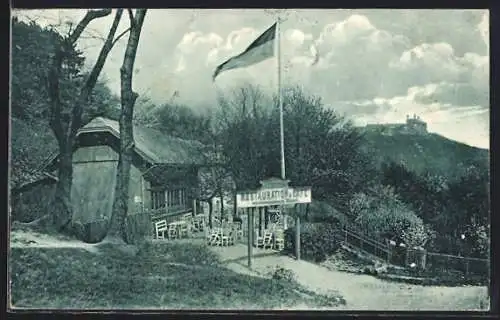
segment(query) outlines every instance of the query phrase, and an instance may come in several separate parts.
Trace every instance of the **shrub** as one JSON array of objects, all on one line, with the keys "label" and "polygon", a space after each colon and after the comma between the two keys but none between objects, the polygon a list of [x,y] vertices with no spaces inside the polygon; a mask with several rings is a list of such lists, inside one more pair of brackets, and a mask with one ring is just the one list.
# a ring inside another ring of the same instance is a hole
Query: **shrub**
[{"label": "shrub", "polygon": [[392,187],[384,186],[377,186],[370,189],[368,194],[360,193],[354,195],[350,203],[350,211],[356,217],[355,220],[358,226],[367,232],[375,235],[379,237],[385,237],[394,239],[398,241],[408,241],[415,245],[424,245],[431,235],[428,228],[424,226],[422,219],[413,212],[408,205],[401,201]]},{"label": "shrub", "polygon": [[[335,236],[339,229],[334,224],[318,223],[305,223],[301,225],[300,231],[300,252],[302,258],[316,262],[322,262],[330,255],[334,254],[340,246],[339,242]],[[295,227],[285,230],[285,251],[289,253],[295,253]]]},{"label": "shrub", "polygon": [[345,224],[347,220],[346,216],[327,203],[320,201],[313,201],[309,207],[309,212],[307,217],[307,221],[320,223],[318,222],[335,224],[339,226]]},{"label": "shrub", "polygon": [[289,282],[291,282],[291,283],[295,282],[296,277],[295,273],[291,270],[277,265],[271,272],[271,278],[277,280]]}]

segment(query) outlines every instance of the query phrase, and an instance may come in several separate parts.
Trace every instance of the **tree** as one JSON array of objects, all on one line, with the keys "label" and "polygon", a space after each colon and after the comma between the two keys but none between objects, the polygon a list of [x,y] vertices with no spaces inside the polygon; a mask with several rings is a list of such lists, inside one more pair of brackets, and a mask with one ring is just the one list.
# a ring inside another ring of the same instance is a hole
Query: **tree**
[{"label": "tree", "polygon": [[[292,185],[312,185],[315,199],[334,201],[339,208],[346,204],[353,191],[365,189],[375,172],[371,165],[370,159],[364,155],[360,148],[363,138],[362,134],[345,119],[324,106],[320,98],[308,94],[299,87],[292,87],[284,91],[284,121],[286,177],[291,180]],[[228,162],[228,167],[239,189],[254,188],[259,186],[259,181],[268,176],[280,176],[279,112],[275,106],[276,99],[266,94],[257,87],[248,85],[237,89],[229,96],[221,97],[219,115],[223,138],[223,150]]]},{"label": "tree", "polygon": [[134,118],[136,122],[146,126],[154,128],[169,135],[189,140],[196,140],[206,144],[212,144],[212,134],[206,134],[211,131],[211,119],[209,115],[202,113],[198,114],[186,105],[165,103],[158,106],[152,103],[146,103],[140,107],[142,108]]},{"label": "tree", "polygon": [[269,151],[273,142],[266,133],[270,119],[270,112],[265,108],[270,99],[264,95],[260,89],[255,86],[247,85],[234,90],[231,95],[219,97],[219,104],[218,123],[221,131],[220,138],[223,153],[224,157],[227,161],[228,170],[230,171],[238,189],[249,189],[259,186],[259,181],[265,177],[273,174],[271,165],[276,161],[271,161],[271,157],[275,156]]},{"label": "tree", "polygon": [[418,246],[424,246],[430,237],[430,231],[424,224],[422,220],[413,212],[409,206],[402,202],[392,187],[388,186],[377,185],[373,187],[366,193],[356,193],[350,201],[350,207],[351,215],[355,216],[355,223],[363,230],[378,237],[386,238],[395,240],[399,242],[404,242],[409,245]]},{"label": "tree", "polygon": [[[347,202],[351,194],[367,187],[373,178],[374,170],[369,159],[360,149],[363,139],[362,133],[343,117],[337,115],[334,110],[325,107],[320,98],[309,94],[299,87],[291,87],[286,90],[284,96],[284,114],[285,148],[287,176],[295,185],[312,185],[314,194],[316,199],[334,201],[337,208],[342,208]],[[278,137],[278,113],[274,112],[274,123],[271,127],[275,132],[274,136]]]},{"label": "tree", "polygon": [[134,147],[133,126],[133,115],[134,107],[138,94],[132,90],[132,78],[137,51],[143,24],[147,10],[145,9],[136,9],[135,16],[131,9],[127,9],[130,21],[130,32],[122,65],[120,69],[121,87],[121,112],[119,121],[120,133],[120,148],[116,179],[115,194],[110,222],[110,228],[108,231],[108,236],[120,236],[126,242],[128,241],[126,231],[125,220],[128,210],[130,171]]},{"label": "tree", "polygon": [[75,65],[81,64],[81,60],[76,53],[75,48],[76,43],[84,31],[93,20],[111,15],[112,9],[103,9],[101,10],[89,10],[76,27],[71,29],[68,35],[59,37],[53,53],[47,77],[48,93],[50,104],[50,126],[57,140],[59,149],[58,168],[58,179],[55,194],[52,205],[53,217],[53,223],[58,230],[68,230],[71,220],[71,190],[73,170],[72,165],[73,150],[76,134],[82,123],[82,116],[84,109],[88,106],[90,97],[109,53],[116,42],[125,32],[120,35],[115,39],[115,35],[122,15],[122,9],[118,9],[107,37],[101,49],[96,62],[80,88],[75,101],[71,101],[73,106],[67,106],[68,92],[65,92],[63,83],[68,80],[63,70],[67,69],[75,71],[66,74],[77,76],[77,69]]}]

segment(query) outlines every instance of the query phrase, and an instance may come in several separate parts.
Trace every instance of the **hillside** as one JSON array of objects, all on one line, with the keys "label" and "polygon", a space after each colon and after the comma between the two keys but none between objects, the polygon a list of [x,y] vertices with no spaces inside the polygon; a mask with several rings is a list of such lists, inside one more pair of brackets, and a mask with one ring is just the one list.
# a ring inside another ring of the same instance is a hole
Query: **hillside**
[{"label": "hillside", "polygon": [[15,187],[32,180],[36,179],[36,172],[42,164],[53,152],[57,151],[57,142],[49,126],[41,121],[37,123],[33,122],[30,123],[12,116],[10,126],[10,167],[11,171],[10,182],[10,187]]},{"label": "hillside", "polygon": [[364,131],[366,141],[364,147],[365,151],[373,155],[378,167],[385,161],[393,161],[397,163],[404,162],[410,169],[420,173],[427,171],[454,179],[462,174],[463,170],[471,165],[475,165],[484,168],[486,171],[489,167],[489,150],[474,147],[455,141],[446,138],[440,135],[432,133],[422,134],[408,134],[394,133],[390,135],[383,134],[378,131],[361,129]]}]

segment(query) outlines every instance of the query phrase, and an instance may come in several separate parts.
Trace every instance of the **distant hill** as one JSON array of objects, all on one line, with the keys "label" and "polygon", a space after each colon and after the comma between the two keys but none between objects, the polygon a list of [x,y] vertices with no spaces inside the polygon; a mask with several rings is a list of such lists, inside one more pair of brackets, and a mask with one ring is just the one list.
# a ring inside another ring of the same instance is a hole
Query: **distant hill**
[{"label": "distant hill", "polygon": [[459,177],[467,167],[474,165],[485,170],[489,170],[489,150],[474,147],[455,141],[449,139],[437,134],[427,132],[411,134],[401,132],[397,130],[389,133],[383,130],[379,130],[382,126],[381,124],[375,131],[373,127],[365,127],[361,128],[365,135],[366,141],[363,147],[365,151],[371,154],[379,167],[385,161],[392,161],[398,163],[405,163],[408,168],[418,173],[429,172],[442,175],[452,179]]}]

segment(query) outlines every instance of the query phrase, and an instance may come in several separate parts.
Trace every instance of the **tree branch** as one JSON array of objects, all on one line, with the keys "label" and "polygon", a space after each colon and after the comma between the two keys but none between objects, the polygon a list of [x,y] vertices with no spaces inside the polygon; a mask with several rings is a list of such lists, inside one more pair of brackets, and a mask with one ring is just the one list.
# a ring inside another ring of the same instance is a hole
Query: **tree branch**
[{"label": "tree branch", "polygon": [[116,43],[117,42],[119,41],[121,37],[125,35],[125,34],[131,30],[131,28],[129,27],[116,37],[112,44],[113,47]]},{"label": "tree branch", "polygon": [[77,103],[73,109],[69,135],[74,136],[81,125],[82,117],[84,106],[88,100],[93,89],[101,72],[109,53],[113,47],[114,41],[113,41],[124,9],[118,9],[105,42],[102,47],[96,62],[93,67],[85,83],[80,92]]},{"label": "tree branch", "polygon": [[70,35],[67,40],[72,44],[76,42],[90,22],[91,22],[96,19],[104,17],[109,15],[112,13],[112,9],[103,9],[99,10],[92,10],[88,11],[84,18],[80,21],[74,30]]},{"label": "tree branch", "polygon": [[132,9],[128,8],[127,11],[128,11],[131,27],[131,28],[135,28],[135,19],[133,14]]}]

